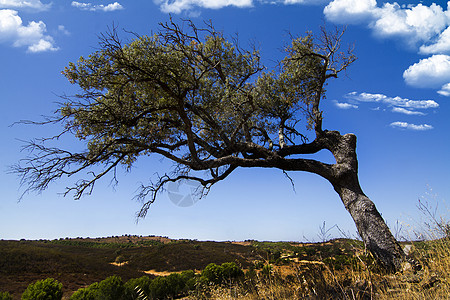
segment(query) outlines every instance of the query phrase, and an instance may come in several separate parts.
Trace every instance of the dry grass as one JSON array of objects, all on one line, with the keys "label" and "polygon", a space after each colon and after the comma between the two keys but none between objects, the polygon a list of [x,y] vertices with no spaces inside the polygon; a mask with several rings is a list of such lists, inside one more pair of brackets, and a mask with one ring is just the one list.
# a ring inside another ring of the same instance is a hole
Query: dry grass
[{"label": "dry grass", "polygon": [[410,254],[421,266],[420,270],[411,267],[395,274],[386,274],[375,265],[368,254],[360,248],[356,255],[356,263],[342,268],[335,268],[328,262],[292,262],[288,265],[282,266],[274,266],[269,274],[259,271],[252,277],[246,276],[245,281],[224,286],[211,286],[206,289],[199,290],[185,299],[213,299],[217,300],[234,299],[250,300],[257,299],[380,299],[450,299],[450,239],[446,237],[428,241],[412,242],[410,249]]}]

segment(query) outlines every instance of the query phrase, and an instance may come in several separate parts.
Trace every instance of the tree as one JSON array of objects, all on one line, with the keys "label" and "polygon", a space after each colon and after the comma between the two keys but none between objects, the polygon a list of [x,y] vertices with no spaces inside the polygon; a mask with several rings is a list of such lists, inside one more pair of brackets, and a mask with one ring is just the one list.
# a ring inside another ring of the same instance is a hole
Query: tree
[{"label": "tree", "polygon": [[[100,37],[100,49],[86,58],[82,57],[75,63],[70,63],[63,72],[69,81],[82,89],[82,93],[73,97],[65,97],[55,115],[38,124],[63,124],[62,134],[71,134],[88,143],[86,149],[79,153],[48,146],[49,140],[57,140],[60,136],[31,141],[24,147],[33,153],[15,166],[14,171],[20,174],[29,191],[43,191],[52,181],[82,173],[82,178],[66,189],[66,194],[73,193],[75,198],[91,193],[96,182],[110,173],[115,181],[116,168],[122,165],[129,169],[140,156],[158,155],[176,163],[171,172],[158,177],[156,182],[142,186],[136,197],[144,202],[138,216],[143,217],[167,183],[191,179],[201,185],[201,195],[205,195],[214,184],[225,179],[237,168],[274,168],[284,171],[302,171],[316,174],[329,181],[352,217],[364,244],[388,270],[398,270],[405,258],[403,252],[371,200],[363,193],[358,180],[358,162],[356,152],[356,136],[322,129],[323,114],[319,106],[325,95],[325,87],[329,80],[337,78],[356,58],[351,47],[346,51],[341,50],[342,29],[329,32],[323,29],[317,38],[310,33],[303,37],[292,37],[291,43],[284,48],[285,57],[273,71],[267,72],[261,62],[259,53],[253,46],[249,51],[240,47],[237,39],[228,40],[209,23],[200,29],[188,20],[179,25],[171,21],[161,25],[160,31],[152,36],[137,36],[127,43],[121,41],[115,28]],[[316,153],[322,150],[330,151],[337,162],[329,164],[302,156]]]},{"label": "tree", "polygon": [[52,278],[46,278],[48,279],[38,281],[29,285],[20,298],[23,300],[58,300],[62,299],[63,294],[62,289],[63,285],[56,280]]}]

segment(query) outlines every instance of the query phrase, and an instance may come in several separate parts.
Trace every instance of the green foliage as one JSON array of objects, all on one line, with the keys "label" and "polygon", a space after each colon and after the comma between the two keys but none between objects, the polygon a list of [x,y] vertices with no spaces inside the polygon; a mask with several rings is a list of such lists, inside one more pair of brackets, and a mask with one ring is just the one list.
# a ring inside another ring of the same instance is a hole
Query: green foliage
[{"label": "green foliage", "polygon": [[99,283],[97,291],[98,299],[105,299],[116,300],[125,299],[126,289],[124,284],[121,278],[117,276],[111,276],[104,280]]},{"label": "green foliage", "polygon": [[222,265],[218,265],[214,263],[211,263],[205,267],[201,274],[205,278],[210,282],[217,284],[219,284],[230,280],[234,280],[244,275],[243,271],[233,262],[223,263]]},{"label": "green foliage", "polygon": [[268,276],[272,273],[273,267],[269,264],[265,264],[267,265],[264,265],[261,271],[262,275]]},{"label": "green foliage", "polygon": [[0,292],[0,300],[13,300],[12,296],[7,292]]},{"label": "green foliage", "polygon": [[93,283],[88,287],[79,289],[71,295],[70,300],[96,300],[96,294],[98,287],[98,283]]},{"label": "green foliage", "polygon": [[132,299],[138,299],[139,294],[143,293],[145,295],[150,295],[150,285],[152,280],[147,276],[141,276],[143,277],[128,280],[125,284],[125,286]]},{"label": "green foliage", "polygon": [[29,285],[22,295],[22,300],[60,300],[62,297],[62,284],[56,280],[52,278],[46,278],[48,279],[38,281],[34,283]]},{"label": "green foliage", "polygon": [[159,299],[164,298],[171,293],[172,289],[169,282],[166,277],[160,276],[152,280],[152,281],[149,288],[150,292],[149,296],[153,299]]},{"label": "green foliage", "polygon": [[92,283],[89,287],[80,289],[73,294],[70,298],[72,300],[123,300],[127,299],[127,294],[129,294],[121,278],[117,276],[111,276],[99,283]]}]

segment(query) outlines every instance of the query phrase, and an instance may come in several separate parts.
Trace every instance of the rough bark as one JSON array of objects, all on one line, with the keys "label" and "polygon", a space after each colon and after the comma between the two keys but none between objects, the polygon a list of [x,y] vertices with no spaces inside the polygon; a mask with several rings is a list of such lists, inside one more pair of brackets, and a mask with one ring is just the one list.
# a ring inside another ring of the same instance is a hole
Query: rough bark
[{"label": "rough bark", "polygon": [[406,261],[406,256],[401,247],[391,232],[372,201],[365,195],[360,186],[358,178],[358,164],[356,154],[356,136],[352,134],[347,134],[343,136],[336,132],[333,132],[333,142],[330,149],[336,158],[336,163],[334,166],[334,173],[330,181],[336,191],[339,195],[346,209],[353,218],[359,234],[367,248],[382,265],[389,271],[401,271],[402,263]]}]

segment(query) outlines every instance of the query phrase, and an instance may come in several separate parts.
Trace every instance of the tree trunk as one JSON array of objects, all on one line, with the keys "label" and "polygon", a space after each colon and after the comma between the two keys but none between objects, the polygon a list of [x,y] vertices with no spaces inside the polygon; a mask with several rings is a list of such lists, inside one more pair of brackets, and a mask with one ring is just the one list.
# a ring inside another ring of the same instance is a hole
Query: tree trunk
[{"label": "tree trunk", "polygon": [[382,265],[389,271],[396,271],[400,270],[406,257],[400,246],[386,224],[372,201],[364,194],[359,185],[357,177],[355,175],[353,180],[344,182],[340,185],[335,185],[334,188],[339,195],[345,207],[352,217],[356,225],[358,232],[367,248]]},{"label": "tree trunk", "polygon": [[364,194],[360,186],[358,178],[358,166],[356,154],[356,136],[352,134],[347,134],[343,136],[334,131],[332,142],[332,146],[331,150],[336,159],[334,176],[330,181],[336,191],[339,195],[345,207],[352,217],[356,225],[358,232],[367,248],[382,265],[389,271],[399,271],[402,267],[402,262],[406,262],[406,256],[401,247],[394,237],[372,201]]}]

